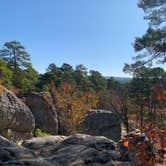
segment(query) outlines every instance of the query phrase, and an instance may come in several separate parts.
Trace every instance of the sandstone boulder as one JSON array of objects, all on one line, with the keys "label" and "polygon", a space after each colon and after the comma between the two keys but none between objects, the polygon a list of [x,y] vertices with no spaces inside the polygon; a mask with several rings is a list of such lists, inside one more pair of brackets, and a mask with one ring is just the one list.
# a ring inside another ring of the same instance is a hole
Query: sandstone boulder
[{"label": "sandstone boulder", "polygon": [[33,114],[35,118],[36,124],[35,128],[39,128],[43,130],[45,132],[50,134],[54,134],[54,135],[58,133],[58,124],[57,113],[53,104],[53,102],[51,96],[46,92],[41,92],[39,93],[35,92],[31,94],[26,98],[26,101],[25,101],[28,106]]},{"label": "sandstone boulder", "polygon": [[90,110],[90,113],[86,118],[83,124],[83,128],[85,132],[85,133],[96,136],[104,136],[109,138],[115,141],[117,141],[121,139],[121,122],[119,116],[115,113],[110,111],[102,110]]},{"label": "sandstone boulder", "polygon": [[34,116],[33,115],[30,111],[28,107],[18,98],[10,91],[0,86],[0,134],[9,139],[15,141],[17,141],[30,138],[33,136],[32,134],[35,124]]}]

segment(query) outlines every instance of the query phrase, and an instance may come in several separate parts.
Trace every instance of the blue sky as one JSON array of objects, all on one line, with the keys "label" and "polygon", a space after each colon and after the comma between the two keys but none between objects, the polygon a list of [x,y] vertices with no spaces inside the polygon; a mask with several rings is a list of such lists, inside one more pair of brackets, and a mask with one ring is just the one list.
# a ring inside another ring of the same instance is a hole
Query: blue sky
[{"label": "blue sky", "polygon": [[31,60],[35,69],[43,73],[50,63],[54,63],[58,66],[60,66],[64,63],[68,63],[74,66],[78,64],[84,64],[89,69],[97,70],[106,76],[128,76],[121,71],[125,63],[132,63],[132,57],[135,53],[131,45],[135,37],[144,34],[147,28],[147,22],[143,20],[144,12],[137,7],[137,0],[0,0],[0,46],[2,46],[4,42],[14,40],[20,41],[27,49],[31,56]]}]

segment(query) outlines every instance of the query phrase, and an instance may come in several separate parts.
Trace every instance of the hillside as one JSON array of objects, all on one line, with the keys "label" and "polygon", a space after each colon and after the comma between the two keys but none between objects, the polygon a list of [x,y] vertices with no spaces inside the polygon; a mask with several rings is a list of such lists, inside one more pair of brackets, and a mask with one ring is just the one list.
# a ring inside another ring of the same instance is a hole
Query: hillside
[{"label": "hillside", "polygon": [[125,83],[129,83],[130,82],[132,78],[130,77],[113,77],[115,76],[110,77],[106,76],[105,78],[107,79],[112,78],[119,82],[123,84]]}]

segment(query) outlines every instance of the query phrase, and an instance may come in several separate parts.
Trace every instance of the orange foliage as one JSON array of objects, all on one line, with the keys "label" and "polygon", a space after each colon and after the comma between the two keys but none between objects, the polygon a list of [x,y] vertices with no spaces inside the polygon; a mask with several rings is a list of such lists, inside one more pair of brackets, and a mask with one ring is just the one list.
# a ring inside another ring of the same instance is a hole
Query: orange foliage
[{"label": "orange foliage", "polygon": [[147,136],[149,140],[152,144],[155,149],[155,150],[158,155],[157,154],[156,158],[161,161],[163,160],[163,155],[165,154],[160,153],[162,150],[163,152],[166,147],[166,131],[165,129],[161,129],[155,126],[152,122],[148,122],[144,127],[142,130],[142,131],[146,133],[146,137]]},{"label": "orange foliage", "polygon": [[123,146],[127,148],[129,147],[129,143],[128,139],[124,139],[123,142]]},{"label": "orange foliage", "polygon": [[4,90],[3,86],[0,85],[0,94],[2,94]]},{"label": "orange foliage", "polygon": [[0,84],[0,94],[4,91],[4,87],[8,89],[16,95],[20,94],[19,93],[19,90],[16,88],[12,86],[6,85],[1,85],[1,82]]},{"label": "orange foliage", "polygon": [[19,93],[19,89],[18,89],[14,87],[9,87],[9,90],[15,94],[16,95],[20,94]]},{"label": "orange foliage", "polygon": [[165,89],[161,89],[161,86],[159,89],[159,86],[156,86],[154,89],[154,93],[152,97],[154,101],[160,102],[164,105],[162,106],[166,106],[166,90]]}]

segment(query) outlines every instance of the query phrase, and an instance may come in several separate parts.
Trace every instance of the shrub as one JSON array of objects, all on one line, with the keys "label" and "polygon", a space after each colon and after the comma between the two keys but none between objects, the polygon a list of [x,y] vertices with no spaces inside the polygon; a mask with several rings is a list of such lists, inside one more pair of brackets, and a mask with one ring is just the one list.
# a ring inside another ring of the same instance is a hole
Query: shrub
[{"label": "shrub", "polygon": [[35,135],[36,137],[40,137],[49,136],[50,134],[44,132],[40,129],[38,127],[35,131]]}]

